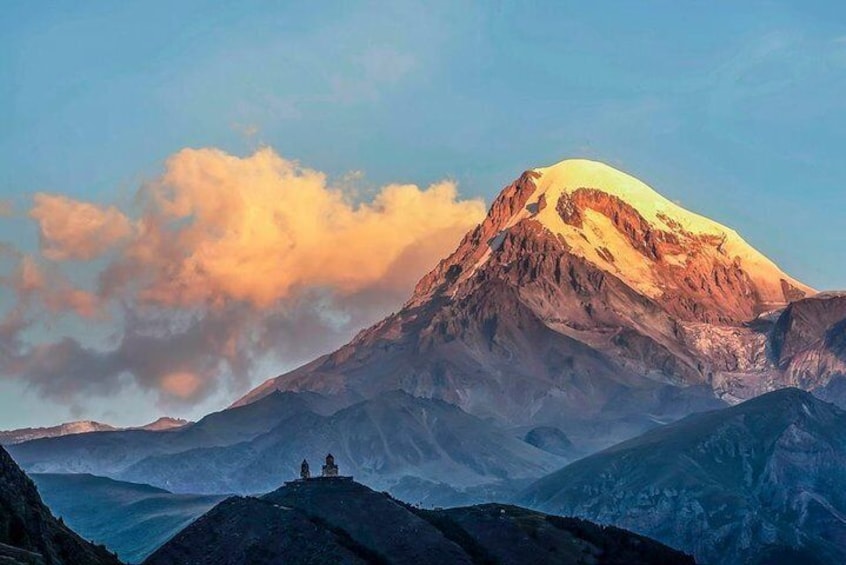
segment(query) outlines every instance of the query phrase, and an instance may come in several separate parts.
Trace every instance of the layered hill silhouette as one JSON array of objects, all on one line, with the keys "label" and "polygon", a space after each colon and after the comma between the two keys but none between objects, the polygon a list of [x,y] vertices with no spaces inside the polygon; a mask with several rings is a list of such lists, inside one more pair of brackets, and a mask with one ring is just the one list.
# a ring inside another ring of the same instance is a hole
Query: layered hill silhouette
[{"label": "layered hill silhouette", "polygon": [[803,391],[793,388],[775,391],[733,407],[691,416],[571,464],[532,485],[517,499],[519,503],[547,512],[575,516],[632,530],[694,554],[698,562],[717,564],[756,563],[846,563],[846,430],[846,412]]},{"label": "layered hill silhouette", "polygon": [[417,398],[400,391],[392,391],[323,416],[311,409],[323,401],[316,395],[275,393],[257,402],[204,418],[193,427],[165,433],[137,432],[109,432],[34,441],[10,447],[16,459],[32,473],[88,473],[152,485],[182,493],[252,493],[268,491],[293,474],[304,457],[334,453],[341,467],[379,488],[388,488],[403,496],[403,478],[410,477],[420,480],[409,487],[419,499],[421,484],[429,491],[441,490],[443,485],[462,488],[513,480],[537,478],[562,466],[569,458],[534,446],[441,400]]},{"label": "layered hill silhouette", "polygon": [[92,544],[84,540],[54,517],[42,501],[35,485],[14,462],[4,449],[0,446],[0,563],[12,565],[119,565],[118,559],[103,547]]},{"label": "layered hill silhouette", "polygon": [[147,485],[130,483],[84,474],[37,474],[31,476],[44,502],[54,514],[62,518],[65,524],[81,535],[114,551],[121,560],[128,563],[139,563],[160,546],[226,497],[221,495],[204,495],[176,494]]},{"label": "layered hill silhouette", "polygon": [[582,520],[553,517],[512,506],[494,504],[446,510],[420,510],[347,479],[335,478],[293,482],[260,498],[229,498],[172,539],[145,561],[145,565],[213,564],[328,563],[397,563],[440,564],[485,563],[518,564],[535,562],[576,564],[581,563],[631,564],[636,563],[693,563],[692,558],[649,539],[615,528],[603,528]]}]

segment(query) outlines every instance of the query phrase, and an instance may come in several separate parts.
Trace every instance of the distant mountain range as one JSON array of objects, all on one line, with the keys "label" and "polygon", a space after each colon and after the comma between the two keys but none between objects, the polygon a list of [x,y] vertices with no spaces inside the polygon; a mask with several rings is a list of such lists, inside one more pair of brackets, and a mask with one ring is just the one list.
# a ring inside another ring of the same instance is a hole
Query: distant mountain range
[{"label": "distant mountain range", "polygon": [[[636,532],[695,555],[697,562],[714,564],[841,563],[846,557],[846,476],[846,412],[807,393],[793,388],[771,392],[736,406],[690,416],[574,462],[532,484],[530,479],[494,482],[460,490],[407,475],[392,487],[406,500],[420,502],[426,506],[465,504],[481,501],[509,501],[555,515],[578,517]],[[129,561],[139,561],[221,498],[171,494],[156,488],[82,475],[34,475],[47,503],[76,530],[107,545]],[[320,494],[284,489],[266,497],[283,506],[332,513],[344,497],[332,490]],[[253,498],[230,500],[238,519],[227,513],[213,528],[259,528],[247,515],[263,516],[266,509]],[[231,460],[218,468],[227,475],[242,453],[225,449],[221,458]],[[389,450],[405,466],[404,449],[415,442],[395,445],[387,438]],[[401,406],[416,406],[402,393],[392,393],[391,400]],[[297,523],[267,524],[263,528],[314,526],[297,518]],[[395,438],[417,438],[400,424]],[[365,437],[379,437],[383,430],[367,430]],[[270,535],[271,530],[250,530],[254,536]],[[395,405],[388,405],[385,414],[402,411]],[[226,504],[209,515],[219,517]],[[184,465],[188,469],[196,463],[189,459]],[[468,453],[478,452],[471,446],[466,447]]]},{"label": "distant mountain range", "polygon": [[119,565],[118,559],[103,547],[92,544],[84,540],[55,518],[43,503],[34,484],[19,468],[4,449],[0,446],[0,563],[6,565]]},{"label": "distant mountain range", "polygon": [[4,431],[0,431],[0,445],[11,445],[37,439],[59,437],[68,435],[95,432],[126,430],[166,431],[180,428],[192,423],[185,420],[167,417],[161,417],[153,422],[139,427],[120,428],[94,421],[85,420],[66,423],[50,427],[26,428]]},{"label": "distant mountain range", "polygon": [[799,389],[783,389],[726,409],[694,415],[650,432],[574,463],[536,482],[517,498],[517,502],[546,512],[579,517],[636,531],[693,554],[698,562],[711,564],[768,563],[846,563],[846,412]]},{"label": "distant mountain range", "polygon": [[693,563],[692,558],[653,541],[615,528],[602,528],[585,521],[548,516],[516,507],[495,504],[435,511],[420,510],[378,493],[350,480],[339,478],[296,481],[260,498],[232,498],[225,501],[184,530],[146,560],[144,565],[261,564],[284,563],[457,564],[485,563],[516,564],[535,563],[678,564]]},{"label": "distant mountain range", "polygon": [[[32,473],[84,473],[149,484],[179,493],[253,493],[266,491],[297,475],[301,459],[308,457],[315,461],[331,451],[344,470],[378,488],[391,489],[402,497],[405,485],[418,497],[453,488],[464,489],[481,485],[536,478],[563,465],[568,460],[558,442],[555,452],[545,451],[444,401],[414,397],[396,390],[331,413],[334,401],[312,393],[275,393],[249,405],[210,415],[191,426],[165,433],[138,430],[94,433],[33,441],[8,447],[22,466]],[[403,482],[410,477],[418,482]]]}]

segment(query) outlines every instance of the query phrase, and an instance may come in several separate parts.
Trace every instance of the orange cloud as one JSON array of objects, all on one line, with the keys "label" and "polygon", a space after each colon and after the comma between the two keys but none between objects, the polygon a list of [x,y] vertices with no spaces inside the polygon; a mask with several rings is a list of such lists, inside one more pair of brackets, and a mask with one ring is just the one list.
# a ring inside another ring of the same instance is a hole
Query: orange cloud
[{"label": "orange cloud", "polygon": [[[43,260],[0,247],[0,255],[14,260],[13,274],[0,280],[17,294],[17,306],[0,320],[0,373],[20,377],[46,396],[61,398],[110,393],[127,383],[126,375],[142,388],[155,391],[163,405],[192,403],[228,386],[235,394],[244,391],[257,364],[276,358],[286,365],[303,361],[343,343],[358,330],[399,306],[421,276],[455,247],[463,235],[485,216],[481,200],[460,200],[454,183],[445,181],[423,188],[408,184],[387,185],[363,201],[353,188],[355,176],[331,183],[325,174],[281,157],[268,147],[242,158],[214,149],[186,149],[170,156],[160,177],[140,188],[136,215],[59,195],[37,194],[29,216],[38,223]],[[114,320],[121,324],[105,343],[87,343],[85,339],[63,336],[53,342],[30,345],[20,337],[23,330],[55,313],[72,312],[86,318]],[[97,258],[105,259],[84,268],[100,267],[96,289],[76,288],[65,273],[78,267],[73,263]]]},{"label": "orange cloud", "polygon": [[39,193],[34,196],[35,204],[28,215],[38,222],[41,247],[44,256],[53,260],[89,260],[100,256],[110,248],[131,234],[132,227],[127,217],[113,206],[103,207],[93,204],[79,201],[60,195]]},{"label": "orange cloud", "polygon": [[191,399],[202,388],[203,380],[200,376],[190,372],[173,372],[163,376],[161,380],[161,385],[164,392],[178,399],[184,400]]},{"label": "orange cloud", "polygon": [[[113,293],[116,286],[141,283],[141,298],[147,302],[171,306],[193,306],[233,300],[264,308],[305,288],[326,288],[346,296],[392,279],[407,287],[415,281],[389,276],[393,263],[405,257],[404,269],[414,279],[427,270],[485,215],[484,204],[479,200],[458,201],[455,183],[442,182],[423,189],[413,185],[386,185],[371,202],[355,204],[346,192],[329,186],[325,175],[282,158],[269,147],[242,159],[214,149],[184,150],[169,158],[164,175],[148,187],[147,211],[139,223],[139,231],[127,248],[123,258],[104,275],[105,286]],[[408,250],[417,248],[426,252],[409,256]]]},{"label": "orange cloud", "polygon": [[21,300],[28,302],[37,302],[42,304],[50,313],[73,312],[82,317],[91,319],[102,317],[103,313],[100,307],[100,301],[94,293],[73,287],[60,273],[53,270],[47,275],[32,256],[22,255],[15,273],[7,280],[6,285],[12,289]]}]

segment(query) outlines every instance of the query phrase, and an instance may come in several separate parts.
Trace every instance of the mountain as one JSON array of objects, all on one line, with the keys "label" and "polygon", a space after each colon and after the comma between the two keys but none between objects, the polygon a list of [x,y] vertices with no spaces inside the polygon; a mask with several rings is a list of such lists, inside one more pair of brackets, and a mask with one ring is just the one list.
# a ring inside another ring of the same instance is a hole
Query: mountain
[{"label": "mountain", "polygon": [[[336,451],[348,471],[379,488],[414,499],[475,501],[478,493],[507,493],[551,468],[696,412],[731,405],[784,386],[798,386],[846,406],[846,295],[819,294],[784,273],[730,229],[680,208],[636,179],[600,163],[576,160],[527,172],[501,192],[483,222],[464,237],[457,249],[419,282],[410,300],[396,313],[362,332],[340,349],[258,387],[228,409],[168,433],[140,430],[92,433],[32,441],[10,447],[11,454],[30,472],[86,473],[151,484],[177,492],[262,492],[272,487],[302,459]],[[390,398],[394,391],[403,391],[417,400]],[[492,455],[490,445],[506,446]]]},{"label": "mountain", "polygon": [[[387,390],[402,389],[414,395],[443,399],[479,417],[518,427],[556,426],[580,449],[591,451],[694,412],[731,404],[792,383],[792,372],[771,355],[770,334],[779,311],[814,294],[814,290],[790,277],[729,228],[680,208],[637,179],[598,162],[569,159],[551,167],[527,171],[498,195],[484,221],[466,235],[456,250],[420,281],[402,310],[358,334],[349,344],[302,367],[264,383],[234,404],[242,407],[275,390],[308,391],[370,398]],[[825,386],[833,374],[820,364],[811,370],[815,387]]]},{"label": "mountain", "polygon": [[306,411],[287,420],[268,432],[249,441],[222,447],[199,448],[184,452],[149,457],[127,468],[119,477],[127,480],[148,482],[179,492],[230,492],[246,494],[270,490],[282,480],[297,475],[302,458],[309,458],[314,463],[330,451],[343,470],[375,488],[390,489],[400,496],[403,492],[392,490],[404,477],[412,477],[462,488],[515,479],[536,478],[564,464],[567,459],[539,449],[443,401],[417,398],[400,391],[392,391],[353,405],[326,417]]},{"label": "mountain", "polygon": [[772,332],[771,349],[773,357],[783,369],[787,384],[814,391],[816,395],[846,408],[846,293],[825,293],[791,304],[779,317]]},{"label": "mountain", "polygon": [[11,445],[36,439],[58,437],[74,434],[105,431],[113,431],[118,429],[110,425],[92,421],[77,421],[62,424],[50,427],[26,428],[4,431],[0,431],[0,445]]},{"label": "mountain", "polygon": [[163,431],[181,428],[189,424],[187,420],[167,417],[161,417],[155,421],[143,426],[136,427],[120,428],[94,421],[78,421],[66,423],[50,427],[28,428],[4,431],[0,431],[0,445],[12,445],[37,439],[59,437],[70,435],[97,432],[125,430],[140,430]]},{"label": "mountain", "polygon": [[125,428],[128,429],[137,429],[153,431],[165,431],[178,429],[194,423],[183,419],[168,417],[161,417],[156,420],[145,425],[135,428]]},{"label": "mountain", "polygon": [[[269,431],[291,417],[304,412],[327,413],[335,409],[335,401],[316,394],[277,393],[270,395],[251,405],[209,414],[196,423],[172,430],[160,431],[141,429],[78,434],[53,438],[46,438],[8,446],[8,450],[20,465],[30,473],[85,473],[116,478],[130,466],[148,457],[164,454],[178,453],[198,448],[227,446],[251,440]],[[138,482],[151,483],[143,480]]]},{"label": "mountain", "polygon": [[[176,493],[263,493],[296,474],[304,456],[315,461],[331,451],[345,470],[373,486],[403,496],[407,479],[418,479],[411,489],[415,496],[439,494],[437,500],[478,500],[468,489],[484,485],[502,492],[517,491],[529,479],[535,479],[561,466],[571,458],[537,448],[491,422],[481,420],[448,403],[434,399],[417,398],[400,391],[390,391],[337,411],[333,400],[311,393],[274,393],[254,403],[207,416],[195,424],[170,432],[133,431],[93,433],[27,442],[9,447],[16,460],[31,473],[86,473],[163,488]],[[489,490],[475,490],[480,496]]]},{"label": "mountain", "polygon": [[262,498],[230,498],[188,527],[145,561],[145,565],[277,563],[283,559],[287,563],[493,563],[512,564],[536,562],[577,564],[582,563],[693,563],[692,559],[651,540],[614,528],[602,528],[585,521],[548,516],[512,506],[492,505],[429,511],[417,509],[344,478],[292,482]]},{"label": "mountain", "polygon": [[71,528],[85,537],[103,545],[116,552],[120,559],[129,563],[140,563],[156,549],[200,516],[222,501],[223,496],[176,494],[146,485],[116,481],[111,479],[82,474],[77,475],[61,474],[36,474],[31,476],[47,506]]},{"label": "mountain", "polygon": [[91,565],[119,565],[118,559],[102,547],[94,545],[84,540],[55,518],[43,503],[34,484],[15,463],[2,447],[0,447],[0,563],[13,565],[17,564],[72,565],[82,564]]},{"label": "mountain", "polygon": [[846,412],[803,391],[788,387],[729,408],[691,416],[571,464],[533,484],[517,498],[517,502],[542,511],[575,516],[620,527],[646,535],[693,554],[698,562],[717,564],[758,563],[846,563]]}]

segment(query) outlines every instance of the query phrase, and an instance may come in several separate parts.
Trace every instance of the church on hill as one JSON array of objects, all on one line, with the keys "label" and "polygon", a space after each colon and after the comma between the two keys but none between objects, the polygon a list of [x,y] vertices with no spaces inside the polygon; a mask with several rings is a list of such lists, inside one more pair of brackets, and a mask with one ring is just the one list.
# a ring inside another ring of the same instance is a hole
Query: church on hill
[{"label": "church on hill", "polygon": [[[334,457],[330,452],[326,457],[322,468],[320,478],[332,478],[339,477],[339,467],[335,462]],[[304,459],[301,464],[300,475],[300,480],[307,480],[312,478],[308,461]]]}]

